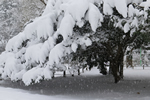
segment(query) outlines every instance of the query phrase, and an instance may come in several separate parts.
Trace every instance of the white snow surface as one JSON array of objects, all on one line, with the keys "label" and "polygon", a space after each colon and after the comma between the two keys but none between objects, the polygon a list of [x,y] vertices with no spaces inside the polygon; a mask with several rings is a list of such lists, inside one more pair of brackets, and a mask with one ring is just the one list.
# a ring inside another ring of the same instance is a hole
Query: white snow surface
[{"label": "white snow surface", "polygon": [[49,65],[51,65],[51,67],[54,63],[58,64],[60,62],[60,58],[63,57],[63,56],[65,52],[65,48],[62,44],[62,43],[58,44],[51,50],[51,51],[49,55]]},{"label": "white snow surface", "polygon": [[126,4],[127,6],[126,0],[116,0],[114,1],[116,8],[121,15],[122,13],[122,15],[125,19],[127,16],[127,8]]},{"label": "white snow surface", "polygon": [[128,23],[127,22],[124,26],[124,32],[127,33],[130,29],[130,27]]},{"label": "white snow surface", "polygon": [[127,17],[127,1],[125,0],[103,0],[104,2],[104,14],[108,14],[111,15],[112,13],[112,8],[115,7],[116,7],[117,11],[125,18]]},{"label": "white snow surface", "polygon": [[87,15],[87,19],[89,20],[91,27],[94,32],[96,32],[96,30],[98,26],[102,26],[101,25],[100,23],[103,22],[103,15],[101,14],[99,10],[94,4],[90,3],[89,5],[89,9]]},{"label": "white snow surface", "polygon": [[22,42],[26,40],[25,34],[22,32],[20,33],[9,40],[7,44],[5,49],[6,49],[7,52],[13,51],[11,52],[17,52],[19,48],[20,49],[22,46]]},{"label": "white snow surface", "polygon": [[68,15],[65,15],[61,22],[60,27],[58,30],[58,33],[62,35],[64,40],[65,40],[70,36],[72,36],[73,30],[74,24],[75,26],[75,21],[70,14],[66,14]]},{"label": "white snow surface", "polygon": [[67,8],[66,13],[72,14],[70,15],[75,19],[73,20],[77,21],[77,26],[78,24],[81,28],[83,26],[79,24],[84,22],[82,22],[82,18],[84,18],[85,14],[89,7],[89,2],[86,0],[70,0],[70,2]]},{"label": "white snow surface", "polygon": [[34,83],[39,83],[40,81],[41,79],[42,81],[43,72],[44,68],[40,68],[36,67],[34,68],[33,68],[24,74],[22,80],[25,84],[26,85],[28,86],[29,85],[33,82]]},{"label": "white snow surface", "polygon": [[42,17],[37,18],[31,23],[26,26],[24,30],[24,34],[26,35],[27,39],[33,39],[38,38],[38,40],[43,39],[47,39],[52,35],[53,35],[54,30],[53,29],[54,26],[53,26],[56,20],[56,12],[50,12],[49,14],[41,16]]},{"label": "white snow surface", "polygon": [[150,67],[145,67],[144,71],[141,67],[137,67],[133,69],[130,68],[126,69],[125,67],[124,72],[124,80],[123,80],[117,84],[113,83],[113,77],[108,75],[109,76],[104,76],[100,74],[96,67],[95,69],[94,67],[91,71],[86,71],[80,74],[82,75],[78,77],[76,73],[74,77],[71,77],[67,72],[67,77],[62,77],[62,73],[58,72],[55,76],[56,78],[53,80],[47,81],[31,86],[26,86],[21,82],[13,82],[1,80],[0,83],[0,96],[1,100],[149,100],[150,98],[150,94],[149,96],[150,90],[150,79],[149,75],[150,71]]},{"label": "white snow surface", "polygon": [[138,21],[136,17],[134,17],[133,22],[132,20],[131,26],[134,26],[138,28]]},{"label": "white snow surface", "polygon": [[104,2],[103,7],[103,11],[105,15],[112,15],[113,11],[111,6],[106,2]]},{"label": "white snow surface", "polygon": [[76,51],[78,47],[79,46],[75,43],[74,42],[71,46],[72,49],[75,53]]},{"label": "white snow surface", "polygon": [[[127,10],[127,4],[132,3],[137,3],[135,4],[140,3],[143,1],[141,0],[103,0],[104,4],[103,6],[104,10],[103,8],[104,14],[108,15],[112,15],[112,12],[113,14],[112,8],[116,7],[117,11],[125,18],[127,17],[127,12],[128,8]],[[129,16],[133,15],[131,13],[130,12]]]}]

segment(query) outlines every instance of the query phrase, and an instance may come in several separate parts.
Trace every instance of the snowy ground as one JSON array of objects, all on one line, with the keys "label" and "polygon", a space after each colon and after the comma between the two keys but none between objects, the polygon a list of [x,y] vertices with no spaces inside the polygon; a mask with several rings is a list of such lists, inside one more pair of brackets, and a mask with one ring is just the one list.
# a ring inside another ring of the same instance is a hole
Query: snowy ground
[{"label": "snowy ground", "polygon": [[138,68],[133,69],[129,68],[130,69],[125,69],[124,76],[125,74],[124,80],[117,84],[113,83],[114,81],[112,77],[113,76],[104,76],[99,74],[98,70],[94,69],[81,74],[80,76],[75,75],[75,77],[68,76],[65,78],[61,77],[57,77],[50,81],[46,81],[42,82],[42,83],[27,87],[21,82],[14,83],[9,81],[0,81],[0,100],[150,100],[150,67],[143,69],[138,67]]}]

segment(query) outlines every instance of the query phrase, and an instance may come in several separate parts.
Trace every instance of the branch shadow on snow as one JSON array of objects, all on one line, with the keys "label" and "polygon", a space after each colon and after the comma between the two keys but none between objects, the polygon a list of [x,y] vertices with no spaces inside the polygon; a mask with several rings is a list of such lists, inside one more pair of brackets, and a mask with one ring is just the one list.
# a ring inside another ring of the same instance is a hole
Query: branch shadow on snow
[{"label": "branch shadow on snow", "polygon": [[[44,81],[40,83],[28,86],[25,86],[23,82],[19,81],[19,82],[3,81],[0,82],[0,86],[6,87],[8,88],[12,88],[24,90],[32,94],[37,94],[53,96],[59,95],[60,96],[69,96],[77,98],[89,98],[89,99],[94,97],[95,98],[106,98],[107,96],[112,98],[115,97],[121,98],[125,96],[131,97],[138,96],[140,97],[149,96],[148,94],[150,89],[150,81],[132,80],[123,80],[119,83],[117,84],[113,83],[113,76],[109,75],[105,76],[99,75],[88,76],[84,76],[80,75],[80,76],[75,75],[74,77],[69,76],[65,77],[57,77],[53,79],[48,81]],[[140,95],[141,94],[143,95]]]},{"label": "branch shadow on snow", "polygon": [[111,85],[113,83],[113,79],[112,76],[104,76],[100,75],[94,76],[81,76],[83,75],[77,76],[75,75],[74,77],[70,76],[62,77],[55,77],[54,79],[47,81],[42,81],[41,83],[35,84],[29,86],[25,86],[23,82],[22,81],[14,82],[8,80],[2,81],[0,82],[0,86],[14,88],[21,89],[29,91],[33,93],[35,92],[36,93],[48,95],[52,95],[67,94],[75,94],[73,93],[81,94],[87,92],[98,91],[105,88],[109,88],[108,87],[104,87],[104,85]]}]

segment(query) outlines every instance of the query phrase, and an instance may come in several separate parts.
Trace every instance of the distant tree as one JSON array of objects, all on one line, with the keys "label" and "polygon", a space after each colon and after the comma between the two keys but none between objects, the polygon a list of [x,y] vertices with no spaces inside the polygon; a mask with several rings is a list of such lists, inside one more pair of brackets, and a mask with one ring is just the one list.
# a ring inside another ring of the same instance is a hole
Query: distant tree
[{"label": "distant tree", "polygon": [[41,1],[37,2],[39,1],[29,0],[18,0],[20,1],[12,0],[1,0],[0,3],[0,45],[1,43],[0,47],[2,51],[0,51],[1,53],[4,49],[5,45],[9,39],[13,37],[13,36],[18,34],[19,32],[23,30],[25,23],[29,22],[30,20],[36,18],[34,17],[38,17],[41,13],[43,9],[45,6]]}]

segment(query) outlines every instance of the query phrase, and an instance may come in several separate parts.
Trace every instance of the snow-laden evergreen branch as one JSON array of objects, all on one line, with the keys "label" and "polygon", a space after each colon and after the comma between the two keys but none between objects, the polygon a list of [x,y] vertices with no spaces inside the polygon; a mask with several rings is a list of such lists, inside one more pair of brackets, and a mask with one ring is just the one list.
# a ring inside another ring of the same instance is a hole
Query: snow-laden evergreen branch
[{"label": "snow-laden evergreen branch", "polygon": [[[82,49],[86,50],[87,47],[92,45],[92,41],[93,41],[90,37],[91,35],[96,34],[97,28],[102,27],[104,20],[105,15],[112,16],[111,20],[112,20],[114,27],[122,29],[127,34],[130,30],[130,34],[131,38],[134,33],[139,27],[139,23],[142,22],[138,20],[137,16],[141,16],[145,15],[145,19],[147,14],[144,10],[141,11],[135,8],[131,5],[128,7],[127,5],[130,3],[134,3],[138,4],[142,2],[142,0],[101,0],[48,0],[46,7],[41,17],[34,19],[34,21],[26,26],[23,31],[9,40],[6,46],[6,50],[0,55],[0,70],[1,76],[4,80],[8,78],[14,81],[22,80],[25,84],[25,85],[29,85],[33,83],[37,83],[43,80],[47,80],[52,79],[54,70],[60,68],[58,69],[66,70],[66,66],[63,65],[66,59],[62,59],[70,54],[75,53],[80,46]],[[82,31],[76,31],[82,29],[87,22],[89,23],[91,30],[86,32]],[[114,13],[114,8],[116,9],[120,17]],[[98,8],[103,8],[103,11],[102,11]],[[122,23],[125,19],[125,24]],[[79,27],[75,30],[75,27]],[[98,4],[96,7],[95,3]]]}]

